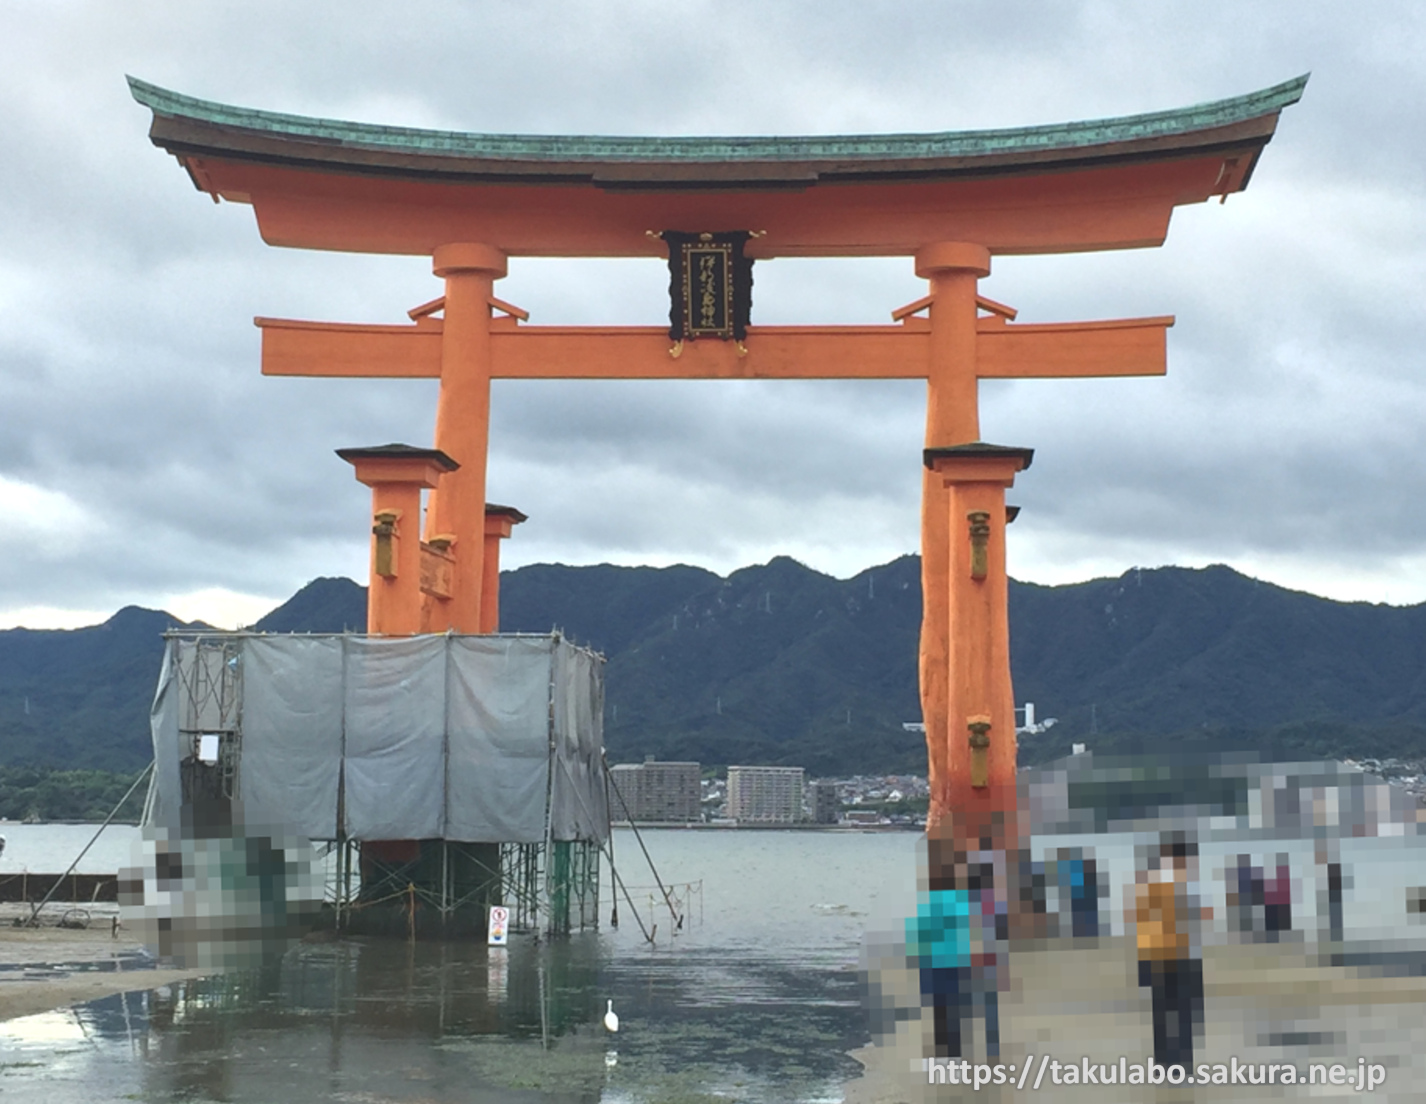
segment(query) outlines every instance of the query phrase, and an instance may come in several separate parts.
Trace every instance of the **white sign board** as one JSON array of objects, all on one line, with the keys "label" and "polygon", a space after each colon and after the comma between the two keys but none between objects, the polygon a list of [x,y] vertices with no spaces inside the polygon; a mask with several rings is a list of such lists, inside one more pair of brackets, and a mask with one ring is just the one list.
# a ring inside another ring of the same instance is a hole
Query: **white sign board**
[{"label": "white sign board", "polygon": [[489,913],[488,932],[488,944],[492,946],[505,946],[507,942],[509,915],[509,910],[501,906],[492,906]]}]

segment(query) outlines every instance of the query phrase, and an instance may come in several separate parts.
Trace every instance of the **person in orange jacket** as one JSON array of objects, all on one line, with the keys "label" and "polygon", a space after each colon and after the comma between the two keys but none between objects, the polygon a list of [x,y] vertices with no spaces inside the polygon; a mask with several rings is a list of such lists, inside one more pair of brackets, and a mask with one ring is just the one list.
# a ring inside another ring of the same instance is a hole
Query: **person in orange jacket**
[{"label": "person in orange jacket", "polygon": [[1212,918],[1211,908],[1200,908],[1197,896],[1190,891],[1191,878],[1197,863],[1197,845],[1179,832],[1165,836],[1143,870],[1137,872],[1130,921],[1134,928],[1138,954],[1140,985],[1149,988],[1152,994],[1155,1061],[1164,1066],[1178,1064],[1191,1071],[1196,1038],[1202,1035],[1204,995],[1200,920]]}]

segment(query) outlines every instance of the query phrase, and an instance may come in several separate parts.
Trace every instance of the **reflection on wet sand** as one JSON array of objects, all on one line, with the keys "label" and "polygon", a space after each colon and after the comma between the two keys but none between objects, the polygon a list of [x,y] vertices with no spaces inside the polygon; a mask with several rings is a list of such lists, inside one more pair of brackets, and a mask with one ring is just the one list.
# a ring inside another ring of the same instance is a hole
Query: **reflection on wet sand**
[{"label": "reflection on wet sand", "polygon": [[[95,1085],[106,1085],[106,1099],[389,1102],[404,1101],[689,1101],[722,1098],[768,1100],[837,1099],[837,1086],[857,1069],[843,1053],[863,1038],[856,974],[847,966],[829,971],[825,962],[797,964],[752,954],[733,959],[713,949],[687,948],[611,960],[609,942],[590,936],[490,950],[478,944],[370,940],[306,944],[261,969],[182,982],[147,993],[122,994],[61,1014],[70,1031],[57,1047],[54,1024],[26,1039],[26,1019],[11,1022],[16,1034],[1,1043],[7,1098],[53,1102],[93,1100]],[[610,1035],[602,1023],[608,994],[617,992],[621,1031]]]},{"label": "reflection on wet sand", "polygon": [[[606,1101],[635,1104],[724,1099],[779,1104],[837,1100],[859,1066],[846,1054],[868,1037],[857,972],[857,945],[868,917],[883,905],[894,915],[914,877],[914,839],[908,836],[668,832],[649,839],[672,881],[706,879],[706,907],[684,929],[649,946],[626,915],[622,928],[535,943],[520,935],[502,958],[474,943],[364,939],[302,944],[263,969],[118,996],[62,1014],[74,1034],[63,1042],[23,1037],[26,1020],[0,1039],[0,1090],[8,1100],[66,1104],[96,1100],[286,1102]],[[620,1018],[619,1034],[608,1034],[601,1022],[610,998]]]},{"label": "reflection on wet sand", "polygon": [[[529,944],[493,950],[471,943],[372,941],[306,946],[261,970],[186,983],[149,998],[150,1061],[145,1062],[145,1090],[155,1098],[257,1099],[284,1091],[289,1099],[412,1100],[468,1099],[474,1087],[500,1101],[499,1090],[532,1089],[555,1092],[559,1099],[598,1100],[605,1075],[603,1028],[596,1030],[598,958],[596,941],[571,940],[540,946]],[[482,1038],[500,1043],[498,1047],[471,1045]]]}]

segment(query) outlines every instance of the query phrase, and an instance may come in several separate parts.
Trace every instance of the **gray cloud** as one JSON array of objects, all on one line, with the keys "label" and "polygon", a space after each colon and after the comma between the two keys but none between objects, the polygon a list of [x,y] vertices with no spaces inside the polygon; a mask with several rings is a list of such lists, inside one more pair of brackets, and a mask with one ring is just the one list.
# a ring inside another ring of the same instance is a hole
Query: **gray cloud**
[{"label": "gray cloud", "polygon": [[[301,254],[263,246],[247,207],[211,204],[145,136],[149,116],[126,96],[125,71],[194,95],[276,110],[413,125],[516,132],[771,133],[925,130],[1019,125],[1174,107],[1246,91],[1313,69],[1304,103],[1288,110],[1247,194],[1177,213],[1165,248],[1112,255],[999,259],[984,289],[1036,321],[1173,313],[1169,379],[984,384],[984,436],[1040,450],[1012,496],[1027,508],[1014,533],[1016,569],[1054,580],[1142,564],[1223,560],[1342,596],[1426,599],[1409,568],[1426,564],[1417,438],[1426,406],[1419,347],[1426,279],[1426,87],[1420,64],[1426,16],[1409,3],[1377,5],[1371,19],[1345,18],[1339,5],[1191,3],[622,3],[194,4],[19,1],[0,16],[0,489],[26,513],[0,540],[10,568],[0,580],[0,612],[31,606],[100,609],[213,587],[279,599],[314,574],[363,569],[365,492],[331,450],[345,445],[430,440],[435,390],[428,382],[270,380],[259,376],[253,314],[389,322],[439,291],[426,260]],[[722,570],[784,552],[843,574],[916,546],[924,388],[909,383],[624,384],[497,383],[489,491],[532,515],[505,551],[506,561],[700,562]],[[658,263],[516,261],[499,294],[533,310],[536,322],[656,324],[664,320],[666,275]],[[922,291],[906,260],[768,262],[757,267],[756,321],[877,321]]]}]

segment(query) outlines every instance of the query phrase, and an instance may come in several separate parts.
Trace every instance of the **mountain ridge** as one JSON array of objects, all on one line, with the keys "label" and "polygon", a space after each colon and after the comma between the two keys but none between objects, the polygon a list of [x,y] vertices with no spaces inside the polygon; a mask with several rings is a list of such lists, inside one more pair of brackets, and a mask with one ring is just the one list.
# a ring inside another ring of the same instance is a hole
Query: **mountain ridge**
[{"label": "mountain ridge", "polygon": [[[916,680],[920,611],[919,558],[910,554],[839,581],[783,556],[721,576],[697,566],[650,567],[531,565],[502,574],[501,630],[543,632],[554,629],[607,655],[606,742],[611,758],[693,758],[705,763],[790,763],[824,774],[924,771],[924,742],[902,725],[920,719]],[[1082,740],[1101,750],[1153,748],[1170,739],[1205,748],[1252,748],[1277,756],[1426,751],[1426,606],[1343,603],[1249,578],[1221,564],[1202,568],[1132,569],[1120,576],[1057,586],[1011,582],[1012,668],[1018,701],[1035,701],[1038,715],[1059,718],[1052,730],[1022,739],[1022,760],[1039,762]],[[166,613],[129,606],[85,630],[0,630],[0,762],[136,769],[148,756],[147,714],[167,628],[197,629]],[[258,631],[339,632],[365,628],[365,589],[349,579],[325,577],[310,582],[252,626]]]}]

